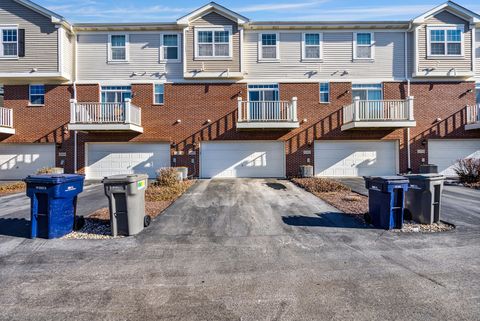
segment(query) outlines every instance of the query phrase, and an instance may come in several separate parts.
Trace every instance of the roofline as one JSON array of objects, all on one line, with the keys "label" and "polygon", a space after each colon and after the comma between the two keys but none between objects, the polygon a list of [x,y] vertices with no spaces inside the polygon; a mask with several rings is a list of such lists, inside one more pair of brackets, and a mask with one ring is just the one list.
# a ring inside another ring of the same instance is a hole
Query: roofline
[{"label": "roofline", "polygon": [[30,9],[51,19],[51,22],[55,24],[61,25],[70,30],[72,29],[72,25],[62,16],[52,11],[33,2],[29,0],[12,0]]},{"label": "roofline", "polygon": [[[470,22],[475,23],[480,23],[480,15],[456,3],[452,1],[448,1],[443,3],[424,13],[412,19],[412,23],[422,23],[427,18],[434,15],[436,13],[441,11],[450,9],[456,11],[462,15],[466,17],[470,17]],[[457,15],[454,11],[451,13]]]},{"label": "roofline", "polygon": [[161,30],[170,29],[168,30],[176,29],[180,29],[179,25],[174,22],[161,23],[157,23],[151,22],[153,23],[79,23],[73,24],[73,28],[78,31],[98,31],[121,30]]},{"label": "roofline", "polygon": [[213,1],[177,19],[176,22],[181,25],[188,25],[189,21],[190,21],[190,17],[202,16],[202,13],[211,10],[216,10],[220,13],[224,13],[225,15],[236,19],[238,24],[242,24],[250,22],[248,18],[233,11]]}]

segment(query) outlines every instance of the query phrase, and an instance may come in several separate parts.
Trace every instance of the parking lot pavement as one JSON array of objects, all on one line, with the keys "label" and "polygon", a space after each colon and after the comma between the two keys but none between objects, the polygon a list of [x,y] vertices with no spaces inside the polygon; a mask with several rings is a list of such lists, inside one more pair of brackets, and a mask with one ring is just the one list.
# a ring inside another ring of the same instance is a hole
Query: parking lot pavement
[{"label": "parking lot pavement", "polygon": [[343,215],[317,198],[285,180],[239,180],[200,180],[138,236],[106,240],[29,240],[0,236],[0,285],[0,320],[44,320],[61,319],[90,320],[107,319],[138,320],[425,320],[477,320],[480,313],[480,232],[466,229],[434,234],[402,234],[367,228],[353,218]]},{"label": "parking lot pavement", "polygon": [[[16,236],[21,237],[27,237],[29,234],[30,208],[30,199],[23,193],[17,193],[15,194],[0,196],[0,235]],[[96,210],[103,207],[108,207],[108,200],[104,194],[103,189],[103,185],[99,184],[86,185],[84,190],[79,196],[77,203],[77,215],[82,216],[87,215]]]}]

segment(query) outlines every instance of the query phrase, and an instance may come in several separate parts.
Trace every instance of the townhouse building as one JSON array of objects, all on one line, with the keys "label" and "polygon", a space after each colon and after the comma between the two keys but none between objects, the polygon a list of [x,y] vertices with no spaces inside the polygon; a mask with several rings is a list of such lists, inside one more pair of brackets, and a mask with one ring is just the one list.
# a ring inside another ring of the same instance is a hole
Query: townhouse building
[{"label": "townhouse building", "polygon": [[436,163],[443,174],[452,175],[455,161],[466,157],[480,157],[480,15],[450,1],[407,21],[289,21],[255,21],[212,2],[170,23],[87,23],[71,24],[62,17],[27,0],[0,0],[0,82],[4,98],[0,113],[0,179],[20,179],[44,166],[61,166],[68,172],[86,173],[87,179],[99,179],[111,174],[141,172],[154,176],[157,169],[170,166],[188,166],[190,174],[197,177],[285,177],[298,175],[300,165],[313,165],[316,176],[348,176],[387,175],[417,170],[421,163]]}]

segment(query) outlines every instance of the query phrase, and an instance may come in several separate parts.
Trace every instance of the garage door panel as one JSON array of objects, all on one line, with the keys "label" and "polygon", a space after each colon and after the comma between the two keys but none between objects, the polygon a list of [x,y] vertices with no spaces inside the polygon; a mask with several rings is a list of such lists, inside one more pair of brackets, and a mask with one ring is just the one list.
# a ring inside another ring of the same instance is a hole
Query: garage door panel
[{"label": "garage door panel", "polygon": [[118,174],[123,174],[144,173],[154,179],[157,169],[170,166],[170,147],[168,143],[114,143],[87,143],[87,153],[88,163],[86,171],[87,179],[102,179],[103,177]]},{"label": "garage door panel", "polygon": [[429,163],[437,165],[440,173],[447,176],[456,176],[454,169],[456,164],[459,159],[470,158],[480,158],[480,139],[460,139],[456,140],[428,140],[428,155]]},{"label": "garage door panel", "polygon": [[225,177],[284,177],[284,147],[283,142],[204,142],[201,146],[201,173],[203,178],[217,177],[215,178]]},{"label": "garage door panel", "polygon": [[0,179],[22,179],[29,175],[34,174],[40,169],[44,167],[55,167],[55,144],[0,144]]},{"label": "garage door panel", "polygon": [[352,177],[357,176],[390,175],[395,174],[396,170],[396,146],[394,141],[315,141],[315,176],[323,176]]}]

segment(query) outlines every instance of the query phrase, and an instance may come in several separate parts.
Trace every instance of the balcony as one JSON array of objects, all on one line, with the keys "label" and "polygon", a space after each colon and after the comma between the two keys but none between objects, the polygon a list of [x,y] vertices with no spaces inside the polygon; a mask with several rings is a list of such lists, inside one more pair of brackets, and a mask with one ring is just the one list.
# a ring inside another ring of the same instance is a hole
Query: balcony
[{"label": "balcony", "polygon": [[0,134],[6,134],[11,135],[15,134],[15,130],[13,126],[13,110],[8,108],[0,107]]},{"label": "balcony", "polygon": [[69,130],[88,131],[122,131],[143,133],[143,129],[141,125],[141,109],[131,103],[130,99],[126,99],[125,102],[119,103],[79,103],[75,100],[71,100],[70,105],[70,117]]},{"label": "balcony", "polygon": [[299,123],[297,117],[297,98],[293,97],[291,101],[243,101],[239,96],[238,101],[238,112],[237,129],[241,130],[256,129],[283,130],[295,129],[299,127]]},{"label": "balcony", "polygon": [[480,103],[472,106],[467,106],[467,117],[466,121],[465,130],[471,130],[480,129]]},{"label": "balcony", "polygon": [[341,128],[342,131],[356,129],[390,129],[412,127],[416,126],[413,113],[413,97],[409,97],[405,100],[380,100],[376,101],[370,100],[361,100],[356,96],[352,104],[343,107],[343,124]]}]

